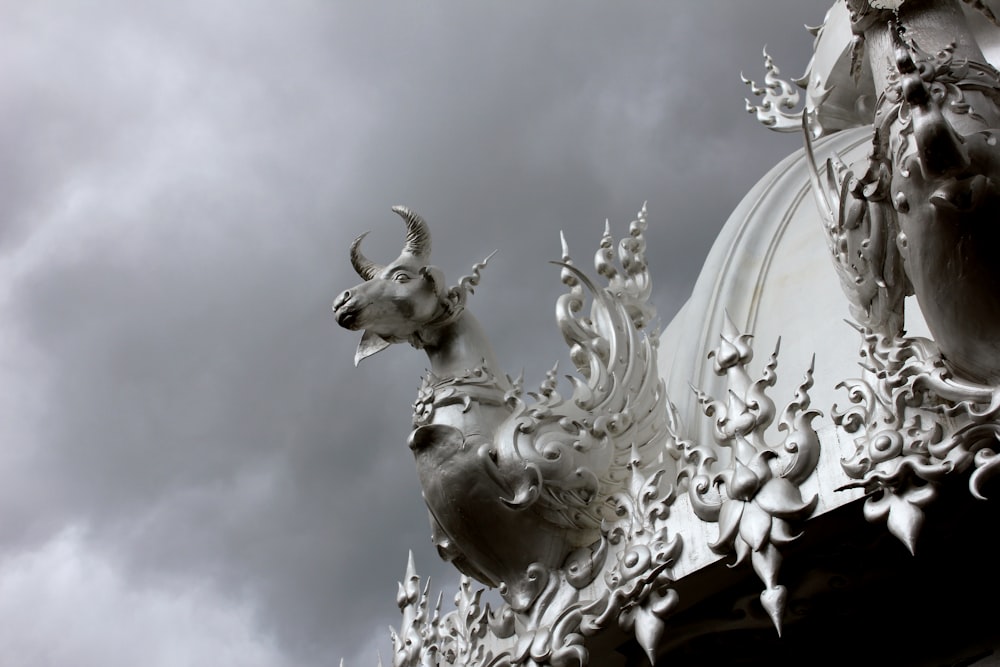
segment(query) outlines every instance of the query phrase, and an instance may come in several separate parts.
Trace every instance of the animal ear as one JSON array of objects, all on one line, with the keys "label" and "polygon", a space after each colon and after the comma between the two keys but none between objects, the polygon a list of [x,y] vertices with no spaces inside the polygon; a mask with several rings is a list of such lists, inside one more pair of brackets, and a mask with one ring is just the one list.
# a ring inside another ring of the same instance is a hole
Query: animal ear
[{"label": "animal ear", "polygon": [[355,366],[359,365],[360,361],[382,350],[391,345],[391,343],[379,335],[367,330],[366,330],[363,335],[355,354],[354,360]]},{"label": "animal ear", "polygon": [[425,266],[420,268],[419,273],[430,285],[433,292],[439,295],[444,294],[444,279],[443,272],[435,266]]}]

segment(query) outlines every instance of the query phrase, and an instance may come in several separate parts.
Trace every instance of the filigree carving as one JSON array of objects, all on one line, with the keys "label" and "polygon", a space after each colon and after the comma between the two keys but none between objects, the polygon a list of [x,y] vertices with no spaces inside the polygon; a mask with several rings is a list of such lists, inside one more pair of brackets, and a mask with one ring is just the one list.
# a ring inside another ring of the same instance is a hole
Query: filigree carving
[{"label": "filigree carving", "polygon": [[604,626],[609,615],[616,615],[620,627],[627,632],[633,633],[652,664],[655,663],[655,653],[665,630],[665,620],[678,604],[678,594],[672,587],[670,569],[683,548],[680,535],[669,538],[666,523],[674,497],[672,488],[664,494],[660,489],[660,482],[666,470],[658,468],[648,477],[644,476],[639,456],[635,455],[630,466],[632,474],[628,492],[619,492],[613,496],[617,518],[605,525],[609,542],[622,547],[617,553],[615,563],[604,577],[610,593],[603,602],[606,611],[593,622],[596,627]]},{"label": "filigree carving", "polygon": [[997,147],[997,127],[1000,122],[1000,74],[990,66],[954,57],[954,43],[931,55],[891,28],[888,52],[870,53],[871,63],[884,66],[885,91],[877,108],[872,150],[866,164],[851,168],[835,159],[828,160],[824,175],[815,174],[820,197],[830,205],[827,229],[833,256],[854,317],[864,326],[887,336],[902,336],[904,297],[914,293],[944,361],[956,374],[975,382],[994,383],[1000,379],[1000,354],[995,343],[1000,335],[1000,274],[993,256],[998,232],[993,218],[1000,201],[1000,151]]},{"label": "filigree carving", "polygon": [[790,80],[783,78],[773,59],[765,48],[763,52],[765,72],[763,86],[741,74],[741,78],[757,101],[746,100],[746,110],[767,128],[780,132],[805,132],[807,139],[816,139],[845,128],[870,123],[872,103],[870,73],[859,69],[845,74],[837,65],[845,24],[850,22],[846,17],[846,9],[838,3],[831,7],[822,26],[806,28],[814,38],[814,54],[802,76]]},{"label": "filigree carving", "polygon": [[1000,388],[968,382],[953,376],[933,341],[917,337],[891,338],[859,327],[863,340],[861,349],[862,365],[869,374],[865,379],[850,379],[837,386],[847,388],[852,405],[843,411],[834,406],[833,421],[855,437],[855,452],[842,463],[847,475],[859,481],[846,487],[861,487],[873,495],[866,501],[865,516],[871,521],[885,521],[890,531],[913,552],[924,520],[923,508],[938,496],[940,483],[948,475],[970,470],[969,487],[972,494],[982,499],[982,484],[1000,469],[997,446],[1000,435]]},{"label": "filigree carving", "polygon": [[899,234],[898,223],[889,198],[891,173],[887,163],[871,159],[860,174],[856,174],[839,160],[830,159],[825,172],[827,188],[835,194],[836,216],[828,219],[826,230],[832,257],[852,315],[857,321],[875,330],[892,336],[902,331],[905,297],[913,292],[904,270],[902,257],[896,243]]},{"label": "filigree carving", "polygon": [[[930,5],[901,5],[893,16],[860,2],[852,4],[855,35],[888,34],[866,42],[870,64],[879,70],[884,89],[876,112],[871,152],[864,165],[849,167],[835,158],[827,161],[824,174],[813,174],[821,200],[828,203],[827,233],[840,280],[864,339],[861,354],[865,377],[842,382],[854,406],[834,413],[834,421],[855,438],[855,451],[843,462],[844,471],[872,496],[865,503],[865,516],[872,521],[885,521],[891,533],[913,551],[924,520],[924,508],[937,497],[943,478],[971,468],[970,489],[980,497],[982,482],[993,473],[997,430],[997,386],[1000,381],[1000,272],[993,256],[998,233],[994,218],[1000,199],[1000,151],[997,146],[997,128],[1000,123],[1000,73],[987,65],[956,56],[956,42],[929,54],[908,38],[902,24],[921,11],[925,25],[937,8]],[[905,296],[914,294],[934,340],[903,336]],[[977,52],[962,27],[954,23],[948,26],[967,54]]]},{"label": "filigree carving", "polygon": [[817,505],[818,496],[804,501],[799,487],[816,467],[819,457],[819,439],[811,423],[821,413],[810,408],[808,390],[812,385],[812,366],[807,372],[793,399],[783,411],[777,430],[787,433],[779,446],[766,443],[765,432],[775,418],[775,407],[766,390],[776,383],[777,350],[772,354],[759,379],[752,380],[746,368],[752,358],[751,336],[739,333],[727,316],[718,348],[710,353],[716,374],[727,376],[729,389],[727,401],[719,401],[695,389],[705,414],[714,419],[716,443],[730,451],[729,463],[718,468],[718,449],[683,441],[678,446],[686,464],[679,475],[686,484],[695,514],[704,521],[719,523],[719,537],[710,547],[715,553],[735,555],[734,566],[749,558],[753,569],[765,586],[760,599],[780,635],[787,590],[777,580],[782,558],[780,547],[797,538],[792,525],[809,517]]},{"label": "filigree carving", "polygon": [[[529,612],[517,614],[511,608],[501,609],[497,616],[511,618],[512,646],[496,655],[489,664],[532,667],[544,665],[561,665],[583,667],[589,663],[589,654],[585,647],[585,638],[615,623],[623,630],[634,635],[652,662],[665,626],[664,620],[674,609],[678,600],[670,571],[683,546],[679,536],[668,537],[666,522],[674,494],[669,490],[662,492],[660,481],[666,471],[657,469],[647,478],[637,452],[629,465],[630,477],[626,490],[613,494],[616,518],[605,521],[599,548],[593,551],[579,550],[561,571],[549,573],[546,589]],[[615,554],[609,567],[605,566],[609,550]],[[595,582],[587,589],[580,585],[585,581]],[[604,576],[594,580],[594,574],[604,571]]]},{"label": "filigree carving", "polygon": [[482,589],[473,590],[471,580],[464,575],[454,599],[455,609],[441,616],[442,597],[439,595],[432,612],[430,608],[429,580],[423,589],[410,553],[405,579],[399,585],[397,602],[402,614],[400,630],[390,629],[393,651],[392,667],[423,667],[440,664],[471,665],[483,664],[488,655],[482,641],[489,629],[489,607],[481,604]]},{"label": "filigree carving", "polygon": [[[614,624],[635,637],[652,662],[665,629],[665,620],[679,602],[670,572],[683,547],[680,536],[669,537],[666,524],[674,497],[671,490],[661,488],[665,469],[656,467],[647,476],[637,452],[633,452],[626,489],[613,494],[614,518],[607,519],[595,549],[583,548],[571,555],[565,568],[544,571],[533,567],[542,589],[530,609],[518,611],[506,603],[496,610],[480,603],[483,590],[472,590],[469,577],[463,577],[455,598],[456,610],[442,616],[440,595],[432,611],[429,604],[429,585],[422,590],[411,559],[398,598],[403,617],[399,632],[393,630],[394,667],[425,667],[431,665],[486,665],[493,667],[587,666],[590,658],[584,639]],[[609,552],[615,552],[608,565]]]},{"label": "filigree carving", "polygon": [[798,88],[803,87],[807,77],[790,82],[781,78],[779,69],[765,48],[763,52],[765,71],[764,85],[761,85],[741,74],[741,79],[750,89],[752,95],[762,99],[758,105],[746,99],[746,112],[753,114],[761,124],[773,130],[784,132],[796,132],[802,129],[805,109],[795,110],[800,100]]}]

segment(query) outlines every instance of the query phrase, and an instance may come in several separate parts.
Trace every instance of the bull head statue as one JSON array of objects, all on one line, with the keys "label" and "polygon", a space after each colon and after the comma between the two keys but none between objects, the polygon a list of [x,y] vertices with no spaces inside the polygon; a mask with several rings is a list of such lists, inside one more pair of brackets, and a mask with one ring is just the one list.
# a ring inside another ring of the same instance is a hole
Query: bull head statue
[{"label": "bull head statue", "polygon": [[[416,213],[403,206],[395,206],[391,209],[405,221],[407,233],[400,256],[387,265],[379,265],[366,258],[361,251],[361,244],[368,232],[355,239],[350,248],[350,257],[353,268],[366,281],[340,294],[332,305],[337,321],[344,328],[365,331],[355,356],[355,364],[397,342],[408,342],[418,349],[427,348],[432,361],[443,346],[447,346],[455,325],[462,318],[466,296],[478,282],[480,270],[486,262],[476,266],[473,275],[463,278],[457,286],[446,289],[442,271],[429,264],[431,239],[426,222]],[[492,354],[484,348],[483,354],[489,358]]]}]

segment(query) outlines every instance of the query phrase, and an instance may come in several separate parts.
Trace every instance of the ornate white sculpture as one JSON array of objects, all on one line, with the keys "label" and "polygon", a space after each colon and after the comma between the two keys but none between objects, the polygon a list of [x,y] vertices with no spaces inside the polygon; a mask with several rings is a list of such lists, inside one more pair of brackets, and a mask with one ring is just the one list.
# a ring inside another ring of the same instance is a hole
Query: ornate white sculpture
[{"label": "ornate white sculpture", "polygon": [[[408,237],[398,259],[379,267],[361,255],[359,237],[351,247],[351,262],[365,282],[338,296],[333,307],[340,325],[363,332],[356,363],[397,341],[425,350],[432,364],[415,401],[410,439],[439,554],[465,574],[448,613],[422,588],[411,558],[398,597],[403,623],[393,634],[393,666],[482,665],[497,667],[589,664],[591,638],[612,631],[633,639],[653,665],[669,638],[671,619],[699,604],[680,591],[724,559],[755,574],[763,585],[755,620],[782,632],[790,597],[784,552],[825,513],[863,498],[865,518],[881,522],[913,552],[928,503],[940,495],[945,478],[968,472],[971,495],[982,497],[984,481],[1000,468],[1000,265],[994,264],[994,212],[1000,208],[1000,74],[986,63],[961,25],[954,2],[841,0],[816,34],[816,51],[806,77],[785,83],[765,52],[765,85],[744,79],[764,103],[747,107],[774,130],[804,129],[812,187],[842,290],[862,338],[861,368],[823,381],[848,390],[850,406],[833,406],[825,426],[811,396],[816,355],[780,417],[769,394],[777,384],[777,348],[756,376],[750,369],[752,328],[741,329],[713,302],[694,315],[718,341],[699,348],[717,377],[701,374],[694,407],[681,413],[667,399],[657,365],[657,338],[644,333],[653,316],[645,254],[645,206],[617,250],[607,227],[594,261],[602,287],[573,264],[564,238],[560,277],[569,290],[559,299],[556,317],[576,367],[568,397],[559,392],[554,368],[536,392],[528,392],[500,371],[484,333],[464,306],[487,261],[451,288],[430,261],[430,234],[425,222],[408,208],[393,208],[406,224]],[[816,146],[825,134],[874,120],[870,155],[850,165],[836,154],[817,167]],[[915,295],[932,337],[905,336],[905,298]],[[497,610],[484,603],[472,580],[499,589],[504,602]],[[804,110],[791,112],[799,100],[795,85],[806,89]],[[810,331],[799,331],[792,344],[808,347]],[[993,21],[982,3],[969,3]]]},{"label": "ornate white sculpture", "polygon": [[[613,625],[634,636],[652,661],[663,637],[665,620],[678,604],[672,569],[684,546],[679,535],[666,530],[674,501],[673,458],[686,461],[676,481],[687,490],[697,518],[720,526],[712,551],[736,556],[735,566],[748,557],[766,587],[760,598],[779,632],[786,591],[777,581],[781,545],[795,539],[790,523],[808,518],[817,499],[803,500],[798,487],[816,466],[820,445],[809,423],[819,414],[808,406],[811,369],[778,424],[787,433],[779,447],[767,446],[764,434],[776,415],[767,391],[776,379],[777,351],[756,382],[746,372],[752,356],[748,338],[729,323],[712,357],[718,373],[729,377],[729,401],[722,404],[699,392],[706,414],[717,422],[717,443],[700,447],[684,439],[677,414],[667,405],[656,363],[656,340],[640,332],[654,314],[647,301],[651,288],[644,256],[645,206],[617,250],[607,227],[595,258],[595,268],[609,286],[600,289],[575,266],[563,239],[562,279],[569,289],[559,300],[557,319],[580,377],[570,376],[574,393],[568,401],[558,393],[554,368],[530,402],[523,399],[519,383],[499,378],[488,344],[464,307],[469,288],[478,283],[481,264],[455,288],[443,289],[439,271],[428,264],[430,236],[425,221],[406,208],[395,207],[409,229],[402,255],[387,266],[377,266],[360,254],[360,236],[351,249],[352,265],[367,281],[341,294],[333,306],[340,325],[365,330],[355,361],[404,339],[427,352],[433,365],[417,396],[410,438],[439,553],[467,575],[500,591],[506,603],[499,611],[482,606],[468,579],[463,580],[454,611],[441,616],[440,601],[431,615],[427,590],[422,593],[411,561],[400,592],[403,626],[394,636],[394,666],[423,665],[435,655],[455,664],[522,665],[587,665],[584,639]],[[589,293],[590,312],[582,314]]]},{"label": "ornate white sculpture", "polygon": [[[946,364],[964,378],[991,383],[1000,378],[1000,271],[992,251],[998,237],[993,217],[1000,202],[1000,157],[996,156],[996,128],[1000,123],[1000,74],[989,65],[955,57],[955,44],[946,45],[934,55],[923,52],[914,40],[904,40],[896,30],[888,30],[893,42],[892,58],[896,67],[886,74],[887,85],[878,108],[872,154],[867,166],[857,174],[843,166],[835,173],[839,186],[837,223],[831,229],[839,263],[858,318],[874,330],[898,335],[902,328],[902,297],[914,292]],[[886,61],[890,54],[883,49],[871,58]]]},{"label": "ornate white sculpture", "polygon": [[853,406],[841,411],[834,406],[834,422],[856,437],[856,450],[845,458],[844,467],[849,476],[858,480],[854,485],[876,493],[866,503],[865,512],[869,520],[884,520],[892,533],[913,552],[924,518],[922,508],[937,497],[939,483],[949,474],[973,469],[969,482],[971,493],[982,500],[982,484],[1000,468],[1000,459],[996,458],[1000,423],[1000,387],[981,385],[953,378],[933,341],[923,338],[888,338],[863,329],[864,342],[862,356],[877,380],[853,379],[840,383],[849,390]]},{"label": "ornate white sculpture", "polygon": [[821,413],[810,409],[808,390],[812,385],[812,366],[808,371],[794,398],[782,413],[777,429],[786,433],[780,447],[767,445],[765,432],[775,418],[775,405],[766,392],[776,381],[777,347],[758,381],[751,380],[747,367],[753,356],[750,337],[737,331],[728,318],[718,348],[712,352],[716,374],[727,376],[729,388],[727,402],[717,401],[699,391],[698,395],[706,416],[714,419],[716,444],[731,451],[729,463],[716,471],[718,448],[681,441],[679,448],[688,464],[681,472],[680,479],[690,478],[689,494],[695,514],[702,520],[719,524],[719,539],[709,547],[718,554],[734,554],[737,564],[749,557],[754,570],[766,587],[759,598],[780,635],[787,591],[776,581],[782,558],[779,548],[798,537],[790,522],[803,522],[814,511],[818,499],[803,500],[799,486],[813,473],[819,458],[820,442],[811,422]]},{"label": "ornate white sculpture", "polygon": [[[526,401],[519,386],[500,373],[485,335],[465,308],[466,294],[479,280],[480,265],[456,287],[446,289],[441,272],[429,264],[430,235],[425,221],[405,207],[394,208],[407,225],[408,237],[401,255],[386,267],[375,265],[360,253],[360,236],[351,247],[352,263],[365,282],[343,293],[333,305],[338,323],[348,328],[365,330],[356,358],[357,362],[393,342],[406,341],[426,351],[432,365],[414,404],[413,429],[409,437],[440,554],[466,574],[497,588],[515,611],[527,611],[544,590],[553,572],[576,562],[591,561],[602,546],[601,523],[609,517],[609,499],[621,489],[633,456],[644,467],[661,452],[665,431],[664,393],[657,372],[655,340],[640,333],[652,314],[644,254],[645,213],[641,214],[617,253],[622,267],[617,269],[610,231],[606,231],[595,264],[609,286],[601,290],[573,265],[564,244],[561,276],[570,289],[558,303],[558,320],[580,377],[573,379],[573,395],[565,400],[556,389],[554,374]],[[590,583],[597,570],[586,568],[573,574],[570,581],[579,588]],[[593,299],[589,314],[581,314],[588,292]]]},{"label": "ornate white sculpture", "polygon": [[[849,166],[835,156],[814,173],[814,188],[823,213],[832,254],[852,315],[861,326],[863,377],[843,381],[854,407],[833,411],[834,421],[854,437],[856,450],[845,457],[844,470],[872,495],[864,509],[869,520],[886,520],[890,530],[913,551],[924,519],[923,507],[937,497],[939,484],[946,475],[973,469],[969,488],[979,498],[983,482],[995,469],[1000,371],[1000,267],[993,256],[1000,233],[994,217],[1000,205],[1000,73],[987,63],[954,3],[880,3],[852,0],[848,3],[852,36],[851,71],[856,78],[865,67],[879,96],[873,112],[874,128],[871,151],[865,162]],[[774,107],[788,107],[798,101],[789,85],[772,79],[777,70],[767,59],[768,85],[753,90],[766,98],[760,107],[749,106],[765,121]],[[914,294],[933,339],[906,337],[903,330],[905,297]],[[808,140],[824,133],[814,120],[822,100],[814,94],[799,117]],[[995,25],[996,19],[983,3],[969,3]],[[786,130],[795,123],[788,112],[775,124]],[[824,82],[825,94],[833,93],[838,82]],[[817,32],[817,53],[824,34]]]}]

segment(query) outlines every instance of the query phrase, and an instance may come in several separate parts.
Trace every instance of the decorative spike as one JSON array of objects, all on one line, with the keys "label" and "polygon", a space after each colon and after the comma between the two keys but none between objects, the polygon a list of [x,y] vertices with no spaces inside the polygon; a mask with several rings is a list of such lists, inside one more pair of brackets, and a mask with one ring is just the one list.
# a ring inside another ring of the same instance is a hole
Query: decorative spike
[{"label": "decorative spike", "polygon": [[472,274],[460,277],[458,285],[459,289],[464,293],[474,293],[474,289],[479,283],[481,279],[481,271],[487,266],[489,261],[497,254],[498,250],[495,250],[482,261],[474,265]]},{"label": "decorative spike", "polygon": [[610,228],[610,222],[606,218],[605,227],[598,249],[596,253],[594,262],[597,273],[610,281],[616,276],[618,272],[613,264],[614,255],[613,251],[614,243]]},{"label": "decorative spike", "polygon": [[787,597],[786,587],[782,585],[778,585],[760,592],[760,600],[762,605],[772,622],[780,638],[782,634],[782,618],[786,603]]},{"label": "decorative spike", "polygon": [[665,625],[663,620],[652,614],[643,610],[637,614],[637,618],[635,624],[635,629],[638,641],[651,665],[656,664],[656,647],[662,636]]},{"label": "decorative spike", "polygon": [[762,97],[761,104],[755,105],[747,99],[746,108],[749,113],[754,114],[763,125],[773,130],[785,132],[799,131],[802,123],[803,111],[791,112],[798,104],[800,98],[795,86],[779,77],[780,71],[774,63],[765,46],[762,52],[764,58],[765,76],[763,85],[759,85],[741,73],[741,80],[749,87],[754,97]]},{"label": "decorative spike", "polygon": [[418,576],[416,572],[415,564],[412,550],[408,550],[408,559],[405,577],[407,581],[413,581],[418,579]]},{"label": "decorative spike", "polygon": [[572,270],[567,270],[568,267],[573,265],[569,250],[568,243],[562,230],[561,229],[560,234],[562,249],[562,256],[560,262],[553,262],[563,266],[561,277],[561,281],[566,285],[572,287],[579,285],[576,275]]},{"label": "decorative spike", "polygon": [[[764,586],[760,601],[780,636],[787,593],[776,581],[782,558],[779,548],[796,538],[784,521],[806,521],[814,510],[818,496],[809,501],[802,501],[800,483],[815,470],[819,456],[819,438],[810,423],[815,411],[809,412],[790,429],[787,421],[778,426],[778,431],[789,431],[781,444],[771,446],[765,434],[773,416],[774,406],[766,391],[778,379],[775,372],[780,341],[759,379],[751,385],[746,366],[752,357],[751,336],[738,331],[727,311],[721,324],[720,346],[710,354],[716,358],[716,372],[723,371],[728,380],[728,395],[725,405],[695,388],[704,413],[715,421],[715,443],[732,451],[728,467],[715,471],[716,458],[700,461],[686,451],[685,458],[690,462],[684,474],[691,480],[688,490],[693,509],[699,518],[719,524],[719,539],[710,548],[716,553],[733,555],[737,565],[749,557],[754,570]],[[801,386],[784,414],[794,415],[809,402]],[[769,462],[785,455],[789,460],[782,473],[776,474]]]}]

